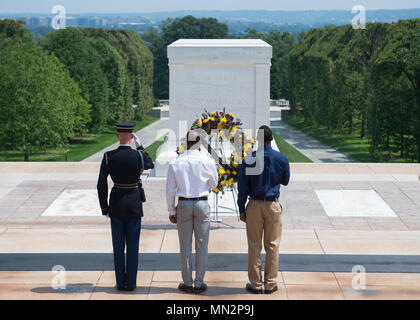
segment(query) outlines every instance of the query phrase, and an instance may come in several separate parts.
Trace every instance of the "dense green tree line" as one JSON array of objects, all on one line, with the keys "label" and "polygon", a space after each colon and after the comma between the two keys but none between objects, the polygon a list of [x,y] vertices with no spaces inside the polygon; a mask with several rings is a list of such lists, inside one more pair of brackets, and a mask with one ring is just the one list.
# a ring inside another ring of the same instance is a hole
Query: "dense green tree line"
[{"label": "dense green tree line", "polygon": [[121,120],[143,119],[150,111],[154,102],[152,89],[153,81],[153,56],[138,34],[133,31],[119,30],[81,29],[70,28],[48,33],[45,38],[40,38],[38,45],[32,38],[30,33],[21,22],[12,20],[1,20],[0,26],[0,121],[2,128],[0,135],[0,148],[10,148],[23,150],[26,161],[30,153],[66,145],[72,137],[88,132],[101,132],[105,125]]},{"label": "dense green tree line", "polygon": [[288,32],[282,32],[278,30],[272,30],[268,33],[261,33],[254,29],[248,29],[244,38],[255,39],[261,39],[265,41],[273,47],[273,52],[270,80],[270,93],[271,99],[289,98],[288,74],[289,60],[289,54],[295,45],[296,43],[296,38]]},{"label": "dense green tree line", "polygon": [[112,123],[118,120],[125,119],[129,120],[133,118],[141,119],[150,112],[154,101],[152,90],[153,68],[153,56],[143,42],[139,35],[133,31],[121,30],[85,29],[67,28],[49,34],[39,42],[43,48],[57,56],[68,68],[72,77],[76,80],[82,90],[85,98],[92,106],[92,121],[89,127],[93,132],[100,132],[106,123]]},{"label": "dense green tree line", "polygon": [[352,132],[357,128],[360,132],[360,139],[369,139],[371,147],[371,157],[373,161],[392,161],[396,156],[412,161],[420,161],[420,111],[419,107],[420,77],[420,47],[419,43],[420,19],[403,20],[395,24],[375,23],[367,24],[366,29],[353,29],[351,25],[341,26],[328,26],[324,28],[310,30],[293,49],[290,54],[289,71],[290,100],[293,113],[304,117],[305,121],[315,126],[322,125],[332,131],[336,130]]},{"label": "dense green tree line", "polygon": [[17,148],[23,152],[27,161],[31,152],[65,144],[72,135],[85,132],[90,118],[90,106],[80,95],[81,91],[77,84],[71,77],[64,65],[54,56],[42,50],[33,40],[29,32],[24,28],[22,23],[10,20],[0,21],[0,121],[1,125],[0,136],[0,148]]}]

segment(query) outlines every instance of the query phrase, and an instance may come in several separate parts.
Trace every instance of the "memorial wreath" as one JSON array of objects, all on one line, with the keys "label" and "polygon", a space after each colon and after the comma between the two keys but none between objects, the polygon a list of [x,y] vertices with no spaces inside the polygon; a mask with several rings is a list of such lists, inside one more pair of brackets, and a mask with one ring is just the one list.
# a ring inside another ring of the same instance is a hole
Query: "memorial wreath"
[{"label": "memorial wreath", "polygon": [[[217,194],[220,192],[224,193],[224,188],[231,188],[237,182],[239,174],[239,167],[245,157],[254,150],[255,141],[244,133],[240,119],[236,119],[232,113],[228,113],[224,110],[209,112],[206,109],[202,117],[195,120],[190,129],[201,129],[202,134],[207,135],[209,142],[206,141],[205,136],[202,137],[202,144],[207,150],[216,160],[219,178],[217,187],[211,191]],[[216,138],[222,143],[227,141],[233,145],[232,152],[227,159],[222,159],[220,155],[211,148],[211,138]],[[176,151],[178,155],[184,153],[186,149],[186,137],[181,142]]]}]

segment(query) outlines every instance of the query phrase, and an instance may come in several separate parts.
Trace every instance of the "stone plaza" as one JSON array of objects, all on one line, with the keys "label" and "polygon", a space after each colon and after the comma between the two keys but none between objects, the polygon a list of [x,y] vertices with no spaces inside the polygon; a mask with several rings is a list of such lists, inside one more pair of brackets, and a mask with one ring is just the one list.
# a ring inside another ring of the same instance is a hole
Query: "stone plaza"
[{"label": "stone plaza", "polygon": [[[146,204],[140,243],[140,258],[137,290],[130,293],[119,293],[115,287],[110,226],[108,218],[102,217],[95,197],[99,163],[0,163],[0,299],[265,299],[420,299],[420,184],[418,180],[420,164],[373,164],[337,163],[291,164],[292,179],[289,185],[281,190],[283,229],[279,260],[279,291],[272,295],[255,295],[247,293],[244,288],[247,281],[247,243],[245,225],[234,215],[222,216],[222,223],[212,223],[209,248],[209,270],[205,278],[210,289],[201,295],[184,294],[176,289],[182,277],[179,270],[178,239],[176,227],[169,223],[166,206],[162,198],[165,186],[165,178],[150,177],[147,171],[143,177],[148,200]],[[51,286],[57,274],[52,271],[55,266],[65,267],[65,289],[55,289]],[[354,281],[362,276],[361,284],[354,287]],[[340,209],[331,211],[331,206]]]},{"label": "stone plaza", "polygon": [[[204,110],[225,107],[239,117],[252,136],[261,124],[270,124],[270,71],[272,48],[262,40],[180,40],[168,47],[170,86],[169,119],[159,121],[138,132],[145,148],[170,130],[173,135],[158,155],[156,170],[145,172],[142,177],[147,199],[140,238],[138,286],[134,292],[121,292],[116,290],[109,218],[101,216],[96,189],[100,163],[104,152],[117,147],[112,145],[79,163],[0,163],[0,300],[19,299],[135,299],[139,300],[222,299],[243,300],[252,299],[289,300],[310,299],[420,299],[420,164],[382,164],[356,163],[344,155],[285,125],[278,118],[271,122],[272,129],[316,163],[291,163],[291,180],[289,186],[281,188],[282,219],[283,229],[279,258],[278,291],[270,295],[256,295],[246,292],[248,247],[245,226],[232,209],[213,216],[209,247],[209,265],[205,280],[209,289],[200,295],[182,293],[177,288],[181,278],[177,227],[169,222],[165,198],[167,163],[176,156],[175,135],[183,135],[191,124]],[[219,203],[232,207],[233,200],[227,192]],[[113,183],[108,178],[109,190]]]}]

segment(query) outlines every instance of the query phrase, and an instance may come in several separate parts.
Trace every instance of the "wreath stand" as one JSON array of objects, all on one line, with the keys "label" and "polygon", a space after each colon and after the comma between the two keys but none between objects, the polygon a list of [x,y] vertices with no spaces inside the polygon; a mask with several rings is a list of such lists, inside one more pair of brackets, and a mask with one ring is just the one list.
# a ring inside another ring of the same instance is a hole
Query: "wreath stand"
[{"label": "wreath stand", "polygon": [[[223,189],[225,194],[227,192],[231,194],[234,203],[235,209],[219,205],[219,199],[221,196],[221,192],[214,195],[213,206],[216,209],[210,213],[212,214],[211,222],[215,222],[220,223],[223,221],[219,216],[219,208],[222,208],[231,212],[235,212],[239,222],[239,212],[237,204],[238,193],[235,183],[232,187]],[[215,142],[215,149],[220,151],[221,157],[219,157],[215,150],[211,147],[212,139],[211,135],[209,138],[209,142],[206,147],[210,155],[221,165],[226,159],[224,147],[224,142],[220,143],[220,148],[219,146],[219,142],[217,139]],[[204,145],[207,143],[203,143]]]},{"label": "wreath stand", "polygon": [[232,188],[228,188],[224,190],[226,194],[226,192],[230,192],[232,196],[233,202],[234,200],[235,209],[230,208],[228,207],[220,206],[219,203],[220,192],[214,196],[213,204],[214,204],[215,211],[211,211],[212,215],[213,213],[213,218],[211,218],[211,222],[215,222],[219,223],[223,221],[223,220],[219,218],[219,207],[236,213],[239,221],[239,216],[237,204],[237,190],[235,186],[230,187]]}]

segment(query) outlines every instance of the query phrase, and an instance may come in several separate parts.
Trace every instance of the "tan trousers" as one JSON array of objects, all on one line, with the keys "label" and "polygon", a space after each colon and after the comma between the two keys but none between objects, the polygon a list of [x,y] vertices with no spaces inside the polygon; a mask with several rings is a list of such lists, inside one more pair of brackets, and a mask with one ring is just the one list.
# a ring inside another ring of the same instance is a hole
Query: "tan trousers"
[{"label": "tan trousers", "polygon": [[[280,203],[276,201],[270,201],[250,200],[246,209],[246,223],[248,243],[248,275],[252,288],[259,290],[263,289],[268,290],[272,290],[277,283],[279,246],[281,237],[282,227],[281,217],[282,211],[282,207]],[[264,283],[262,279],[262,264],[261,259],[262,241],[263,241],[266,254],[266,258],[264,272]]]}]

